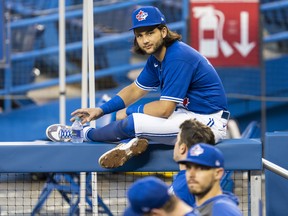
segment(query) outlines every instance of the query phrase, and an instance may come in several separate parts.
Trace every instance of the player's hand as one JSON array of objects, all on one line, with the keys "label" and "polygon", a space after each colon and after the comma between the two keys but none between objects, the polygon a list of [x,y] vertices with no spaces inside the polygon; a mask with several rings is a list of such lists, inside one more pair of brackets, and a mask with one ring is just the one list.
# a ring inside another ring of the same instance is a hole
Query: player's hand
[{"label": "player's hand", "polygon": [[[81,119],[81,123],[83,124],[90,121],[95,120],[103,116],[103,110],[97,107],[95,108],[86,108],[78,109],[71,113],[72,116],[76,116],[76,115]],[[73,117],[69,120],[73,122],[76,119]]]},{"label": "player's hand", "polygon": [[126,107],[125,109],[119,110],[116,114],[116,120],[121,120],[127,117],[126,111]]}]

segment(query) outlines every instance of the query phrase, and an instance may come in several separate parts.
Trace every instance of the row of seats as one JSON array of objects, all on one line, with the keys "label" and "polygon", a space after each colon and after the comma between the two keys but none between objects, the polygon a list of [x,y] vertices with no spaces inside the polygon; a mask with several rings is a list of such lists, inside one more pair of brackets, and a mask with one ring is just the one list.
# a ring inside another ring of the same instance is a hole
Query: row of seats
[{"label": "row of seats", "polygon": [[[261,6],[262,10],[261,15],[262,13],[263,26],[266,30],[268,34],[274,34],[288,31],[288,5],[287,1],[283,0],[261,0]],[[277,49],[278,52],[286,52],[288,49],[288,42],[286,41],[281,41],[276,44],[278,44]]]}]

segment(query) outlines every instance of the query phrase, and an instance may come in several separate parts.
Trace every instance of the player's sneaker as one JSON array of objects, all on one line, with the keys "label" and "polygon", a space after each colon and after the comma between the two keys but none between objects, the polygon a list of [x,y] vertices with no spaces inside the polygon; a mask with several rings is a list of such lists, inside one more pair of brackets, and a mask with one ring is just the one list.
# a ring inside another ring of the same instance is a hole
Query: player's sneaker
[{"label": "player's sneaker", "polygon": [[70,126],[68,126],[60,124],[54,124],[47,127],[46,132],[46,136],[51,140],[55,142],[69,142],[71,140],[72,136],[72,131]]},{"label": "player's sneaker", "polygon": [[127,143],[122,143],[116,146],[116,147],[105,153],[99,158],[99,164],[104,168],[116,168],[121,166],[126,162],[132,157],[138,155],[142,153],[147,149],[148,145],[148,141],[145,139],[138,138],[134,138]]}]

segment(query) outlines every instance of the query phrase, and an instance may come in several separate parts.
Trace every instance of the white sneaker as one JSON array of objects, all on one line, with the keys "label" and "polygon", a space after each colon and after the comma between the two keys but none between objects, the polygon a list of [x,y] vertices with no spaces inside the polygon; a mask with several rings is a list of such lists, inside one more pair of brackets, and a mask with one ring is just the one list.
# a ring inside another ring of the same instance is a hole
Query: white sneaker
[{"label": "white sneaker", "polygon": [[55,142],[67,142],[71,141],[72,135],[72,131],[70,126],[68,126],[60,124],[54,124],[47,127],[46,132],[46,136],[51,140]]},{"label": "white sneaker", "polygon": [[116,147],[105,153],[99,158],[98,163],[104,168],[116,168],[121,166],[134,156],[141,154],[147,149],[148,145],[148,140],[139,138],[134,138],[127,143],[122,143],[116,146]]}]

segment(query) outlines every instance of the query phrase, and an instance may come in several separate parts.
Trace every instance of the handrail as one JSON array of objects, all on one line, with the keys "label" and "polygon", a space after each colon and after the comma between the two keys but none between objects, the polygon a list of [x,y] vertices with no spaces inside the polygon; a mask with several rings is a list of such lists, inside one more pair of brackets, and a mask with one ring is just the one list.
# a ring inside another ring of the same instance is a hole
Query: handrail
[{"label": "handrail", "polygon": [[276,1],[274,2],[264,3],[260,5],[260,11],[262,12],[274,10],[281,9],[284,7],[288,7],[288,2],[286,1]]},{"label": "handrail", "polygon": [[[11,29],[12,28],[21,27],[34,24],[40,24],[53,21],[57,21],[59,19],[59,15],[60,14],[56,13],[55,14],[51,14],[39,17],[33,18],[29,18],[21,20],[12,21],[10,24]],[[135,1],[125,1],[127,2],[122,2],[115,4],[111,4],[99,7],[94,7],[93,13],[100,13],[118,9],[135,5]],[[69,18],[78,17],[82,16],[83,12],[82,9],[78,9],[80,10],[67,11],[65,14],[65,19]],[[152,3],[156,1],[154,0],[140,0],[136,2],[138,3],[136,4],[141,4]]]},{"label": "handrail", "polygon": [[262,157],[262,161],[263,167],[283,177],[287,179],[288,179],[288,170],[285,169],[267,160],[263,158]]},{"label": "handrail", "polygon": [[[33,90],[45,88],[52,86],[58,85],[59,84],[59,80],[58,78],[54,78],[44,82],[38,83],[29,84],[16,86],[8,90],[4,89],[0,89],[0,95],[12,94],[25,92],[29,90]],[[97,73],[95,73],[95,77],[96,79],[111,75],[116,73],[118,74],[122,72],[126,72],[128,70],[132,70],[136,69],[143,68],[145,64],[145,62],[139,62],[141,63],[132,64],[128,64],[117,66],[107,68],[103,69],[97,70]],[[80,81],[82,77],[80,71],[78,74],[70,75],[66,77],[66,83],[68,84],[75,83]]]},{"label": "handrail", "polygon": [[266,43],[276,42],[279,41],[288,40],[288,31],[284,31],[284,32],[275,33],[270,35],[268,35],[263,38],[263,42]]},{"label": "handrail", "polygon": [[[54,54],[59,52],[59,47],[57,46],[47,48],[30,51],[22,52],[14,54],[11,55],[11,61],[21,60],[26,59],[28,59],[32,57],[37,57],[49,54]],[[132,32],[122,32],[124,33],[119,33],[111,35],[108,35],[108,34],[104,37],[95,38],[94,41],[94,45],[95,47],[106,44],[130,39],[134,38]],[[82,43],[83,42],[80,41],[66,44],[66,52],[71,51],[77,50],[78,49],[82,49]],[[172,30],[180,29],[185,27],[185,22],[179,21],[180,22],[169,23],[168,25]]]}]

